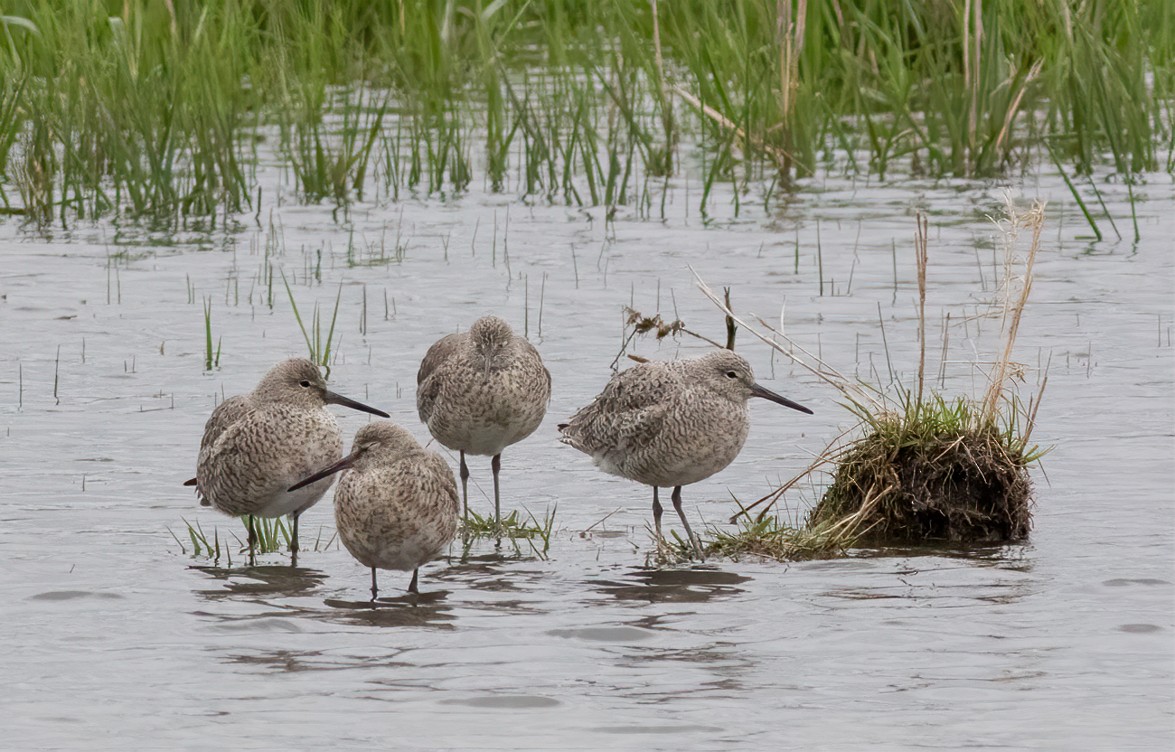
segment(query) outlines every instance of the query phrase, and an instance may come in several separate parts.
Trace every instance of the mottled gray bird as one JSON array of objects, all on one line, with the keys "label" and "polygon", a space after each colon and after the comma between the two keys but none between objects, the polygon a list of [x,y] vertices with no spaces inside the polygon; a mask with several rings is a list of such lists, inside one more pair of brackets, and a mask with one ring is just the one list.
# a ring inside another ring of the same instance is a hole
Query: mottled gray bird
[{"label": "mottled gray bird", "polygon": [[213,412],[205,426],[198,458],[196,477],[184,485],[195,485],[202,502],[232,516],[248,515],[249,547],[251,561],[256,537],[252,518],[291,515],[293,522],[291,550],[296,565],[299,515],[322,498],[332,481],[319,482],[291,493],[287,490],[291,484],[319,468],[337,461],[342,455],[342,437],[337,421],[324,405],[337,404],[384,417],[389,414],[329,391],[320,370],[311,360],[296,358],[281,362],[269,370],[251,393],[225,399]]},{"label": "mottled gray bird", "polygon": [[658,487],[673,487],[672,501],[696,553],[701,556],[701,547],[691,530],[682,507],[681,487],[703,480],[727,467],[745,444],[749,429],[747,402],[752,396],[765,398],[807,414],[812,411],[757,384],[748,361],[731,351],[719,350],[694,359],[671,362],[649,361],[614,375],[601,393],[560,427],[561,441],[589,455],[603,471],[653,486],[653,513],[657,539],[661,540],[661,508]]},{"label": "mottled gray bird", "polygon": [[438,453],[425,450],[408,431],[390,421],[376,421],[362,427],[357,433],[348,456],[290,487],[291,493],[345,469],[335,492],[335,511],[338,534],[344,546],[364,566],[370,567],[372,600],[378,595],[376,569],[413,571],[409,592],[418,593],[418,568],[436,557],[454,538],[457,532],[460,508],[453,471]]},{"label": "mottled gray bird", "polygon": [[495,316],[485,316],[475,322],[467,333],[447,335],[430,347],[421,364],[417,377],[417,404],[419,415],[434,438],[446,447],[460,453],[460,474],[465,514],[468,518],[468,470],[465,454],[492,456],[495,520],[501,524],[499,474],[502,450],[533,433],[543,420],[550,397],[551,380],[538,352],[526,339],[516,336],[506,321]]}]

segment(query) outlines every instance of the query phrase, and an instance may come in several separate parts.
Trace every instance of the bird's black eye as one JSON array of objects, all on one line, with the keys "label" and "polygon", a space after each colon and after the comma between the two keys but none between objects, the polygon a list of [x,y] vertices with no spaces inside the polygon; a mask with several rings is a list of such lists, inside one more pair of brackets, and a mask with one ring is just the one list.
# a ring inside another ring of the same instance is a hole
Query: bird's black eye
[{"label": "bird's black eye", "polygon": [[312,385],[311,381],[307,380],[303,380],[299,383],[301,387],[308,388]]},{"label": "bird's black eye", "polygon": [[725,375],[729,378],[733,379],[737,378],[738,374],[734,371],[733,370],[731,371],[727,371]]}]

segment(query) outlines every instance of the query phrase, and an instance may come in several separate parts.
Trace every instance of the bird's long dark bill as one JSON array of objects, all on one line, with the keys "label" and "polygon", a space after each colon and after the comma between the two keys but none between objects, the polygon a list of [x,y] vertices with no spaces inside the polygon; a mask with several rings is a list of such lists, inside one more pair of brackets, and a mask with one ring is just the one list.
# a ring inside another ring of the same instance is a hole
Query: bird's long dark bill
[{"label": "bird's long dark bill", "polygon": [[751,392],[752,396],[761,397],[801,412],[809,414],[813,414],[812,410],[806,407],[777,394],[754,382],[751,387]]},{"label": "bird's long dark bill", "polygon": [[292,492],[330,476],[335,473],[351,467],[355,459],[355,455],[352,454],[345,457],[336,463],[296,483],[288,488],[286,492]]},{"label": "bird's long dark bill", "polygon": [[388,413],[327,390],[325,393],[325,402],[329,404],[335,404],[347,407],[386,418],[391,417]]}]

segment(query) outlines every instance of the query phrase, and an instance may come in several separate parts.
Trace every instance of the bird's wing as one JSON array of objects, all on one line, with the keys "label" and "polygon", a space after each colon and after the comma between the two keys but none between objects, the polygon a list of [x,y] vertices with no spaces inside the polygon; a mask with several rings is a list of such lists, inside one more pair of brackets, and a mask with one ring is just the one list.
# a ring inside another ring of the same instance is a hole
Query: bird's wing
[{"label": "bird's wing", "polygon": [[[198,469],[215,450],[218,443],[228,431],[253,412],[254,408],[246,396],[239,395],[224,400],[215,408],[205,425],[198,458]],[[208,507],[209,503],[204,493],[198,471],[196,480],[197,494],[203,505]],[[191,485],[190,481],[184,485]]]},{"label": "bird's wing", "polygon": [[417,409],[422,422],[428,424],[440,387],[440,378],[432,378],[442,366],[454,353],[460,345],[463,339],[468,334],[448,334],[433,344],[426,353],[421,363],[417,376]]},{"label": "bird's wing", "polygon": [[224,400],[215,408],[206,423],[201,443],[201,452],[213,446],[223,433],[233,425],[252,412],[253,408],[246,396],[239,395]]},{"label": "bird's wing", "polygon": [[560,427],[564,442],[591,454],[627,446],[646,444],[660,429],[668,412],[668,397],[681,386],[675,373],[659,364],[650,363],[636,366],[615,375],[596,398]]},{"label": "bird's wing", "polygon": [[469,335],[454,333],[441,338],[431,346],[422,360],[417,376],[417,384],[419,385],[427,379],[448,359],[461,343],[462,339]]},{"label": "bird's wing", "polygon": [[533,344],[526,340],[520,338],[524,352],[528,354],[541,369],[545,383],[547,394],[550,395],[551,385],[551,376],[549,371],[542,362],[541,356]]}]

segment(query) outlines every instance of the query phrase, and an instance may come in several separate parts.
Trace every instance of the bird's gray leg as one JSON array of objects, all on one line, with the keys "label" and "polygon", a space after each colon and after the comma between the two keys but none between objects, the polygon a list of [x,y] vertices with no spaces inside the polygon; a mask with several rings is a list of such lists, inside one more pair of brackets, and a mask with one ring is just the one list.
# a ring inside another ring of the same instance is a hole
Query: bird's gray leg
[{"label": "bird's gray leg", "polygon": [[247,515],[247,541],[249,553],[249,566],[255,565],[255,556],[254,552],[256,541],[256,535],[254,523],[255,519],[253,515]]},{"label": "bird's gray leg", "polygon": [[695,537],[690,527],[682,506],[681,490],[682,486],[676,486],[673,491],[672,496],[673,505],[681,520],[695,553],[700,560],[704,559],[699,541]]},{"label": "bird's gray leg", "polygon": [[656,537],[659,545],[662,539],[661,522],[661,518],[663,509],[659,501],[659,487],[653,486],[653,513]]},{"label": "bird's gray leg", "polygon": [[418,568],[413,570],[413,576],[410,583],[408,588],[408,592],[415,594],[419,594],[418,585]]},{"label": "bird's gray leg", "polygon": [[291,566],[297,566],[297,555],[299,551],[298,526],[300,511],[296,511],[290,515],[292,519],[292,533],[290,542],[291,562]]},{"label": "bird's gray leg", "polygon": [[468,505],[468,497],[467,486],[470,473],[466,461],[464,451],[460,451],[460,476],[462,487],[462,494],[464,514],[465,521],[468,521],[469,512]]},{"label": "bird's gray leg", "polygon": [[495,510],[495,522],[499,529],[501,525],[500,510],[499,479],[499,475],[501,464],[501,453],[493,456],[491,464],[493,479]]},{"label": "bird's gray leg", "polygon": [[371,571],[371,585],[372,601],[374,602],[377,598],[378,589],[377,586],[377,581],[376,568],[372,566]]}]

